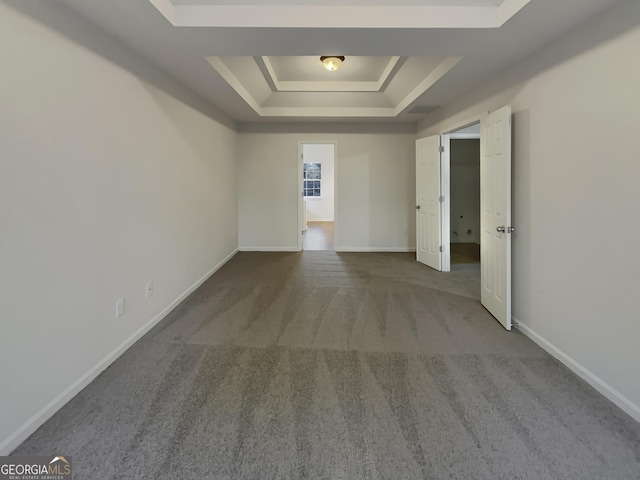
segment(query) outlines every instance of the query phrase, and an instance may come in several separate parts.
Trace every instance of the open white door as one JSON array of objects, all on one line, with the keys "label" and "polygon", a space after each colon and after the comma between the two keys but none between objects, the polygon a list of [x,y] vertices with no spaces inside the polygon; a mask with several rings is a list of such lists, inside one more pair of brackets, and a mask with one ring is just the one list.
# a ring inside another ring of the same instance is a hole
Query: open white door
[{"label": "open white door", "polygon": [[481,303],[507,330],[511,329],[511,233],[513,229],[511,225],[511,107],[507,106],[490,114],[481,121],[481,233]]},{"label": "open white door", "polygon": [[299,251],[303,250],[304,235],[306,230],[306,202],[304,201],[303,182],[303,144],[299,142],[298,147],[298,172],[297,189],[299,193],[298,196],[298,243],[297,247]]},{"label": "open white door", "polygon": [[417,260],[439,271],[442,270],[441,216],[440,163],[441,148],[440,137],[438,135],[416,140],[416,208]]}]

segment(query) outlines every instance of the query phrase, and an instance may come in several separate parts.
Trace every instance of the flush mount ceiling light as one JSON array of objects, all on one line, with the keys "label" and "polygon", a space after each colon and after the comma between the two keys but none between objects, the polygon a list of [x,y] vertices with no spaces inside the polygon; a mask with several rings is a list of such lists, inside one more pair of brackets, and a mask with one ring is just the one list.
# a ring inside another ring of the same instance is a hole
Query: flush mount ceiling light
[{"label": "flush mount ceiling light", "polygon": [[337,70],[341,65],[345,58],[344,56],[320,56],[320,60],[327,69],[331,71]]}]

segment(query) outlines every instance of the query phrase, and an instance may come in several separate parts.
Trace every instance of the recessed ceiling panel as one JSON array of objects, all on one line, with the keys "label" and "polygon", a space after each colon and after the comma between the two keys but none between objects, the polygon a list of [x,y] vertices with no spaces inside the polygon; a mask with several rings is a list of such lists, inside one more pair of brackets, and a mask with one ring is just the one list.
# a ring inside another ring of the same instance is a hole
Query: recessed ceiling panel
[{"label": "recessed ceiling panel", "polygon": [[362,82],[366,81],[375,82],[379,80],[389,63],[392,57],[356,56],[347,56],[339,69],[334,71],[328,71],[320,61],[319,56],[269,56],[268,58],[278,81],[320,81],[324,82],[331,81],[355,81]]}]

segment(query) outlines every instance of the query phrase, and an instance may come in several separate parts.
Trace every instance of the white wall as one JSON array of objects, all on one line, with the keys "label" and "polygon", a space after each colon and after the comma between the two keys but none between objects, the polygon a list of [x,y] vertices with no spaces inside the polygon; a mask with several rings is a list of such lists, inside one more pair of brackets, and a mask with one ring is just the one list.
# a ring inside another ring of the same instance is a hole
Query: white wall
[{"label": "white wall", "polygon": [[[82,45],[4,4],[0,4],[0,54],[3,64],[0,79],[0,281],[1,328],[0,345],[0,453],[5,455],[110,363],[132,341],[166,313],[166,309],[237,249],[237,194],[235,165],[236,133]],[[60,16],[44,2],[30,4],[43,19],[64,27],[71,36],[100,38],[96,30],[75,17]],[[115,301],[123,296],[126,300],[125,315],[115,319]],[[145,299],[145,282],[153,279],[154,295]],[[117,55],[119,47],[102,38],[112,55]],[[142,67],[144,60],[129,58]]]},{"label": "white wall", "polygon": [[297,164],[298,142],[337,141],[335,213],[336,250],[364,250],[399,251],[415,249],[415,133],[284,133],[272,132],[267,133],[241,133],[240,140],[238,172],[239,178],[239,243],[242,250],[297,250],[298,227],[297,222],[298,195]]},{"label": "white wall", "polygon": [[480,143],[478,139],[451,139],[450,144],[450,166],[451,228],[451,243],[480,243]]},{"label": "white wall", "polygon": [[513,301],[514,315],[525,331],[640,421],[640,385],[636,366],[640,364],[640,300],[640,258],[637,254],[637,239],[640,235],[640,193],[637,130],[640,123],[640,64],[637,60],[640,49],[640,2],[624,2],[487,84],[435,114],[423,125],[420,136],[447,131],[485,112],[510,103],[513,109],[514,147],[513,193],[515,234],[513,238]]},{"label": "white wall", "polygon": [[304,163],[320,163],[322,175],[321,186],[321,197],[310,197],[306,198],[307,212],[307,221],[325,221],[330,222],[334,221],[334,144],[303,144]]}]

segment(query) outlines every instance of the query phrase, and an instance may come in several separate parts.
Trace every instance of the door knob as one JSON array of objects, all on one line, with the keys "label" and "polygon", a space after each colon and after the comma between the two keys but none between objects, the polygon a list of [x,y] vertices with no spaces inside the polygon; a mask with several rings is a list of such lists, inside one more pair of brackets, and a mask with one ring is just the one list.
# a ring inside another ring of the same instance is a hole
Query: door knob
[{"label": "door knob", "polygon": [[421,208],[420,205],[416,205],[415,209],[416,207],[416,210],[419,210]]},{"label": "door knob", "polygon": [[505,228],[504,226],[500,226],[496,229],[498,232],[505,233]]}]

